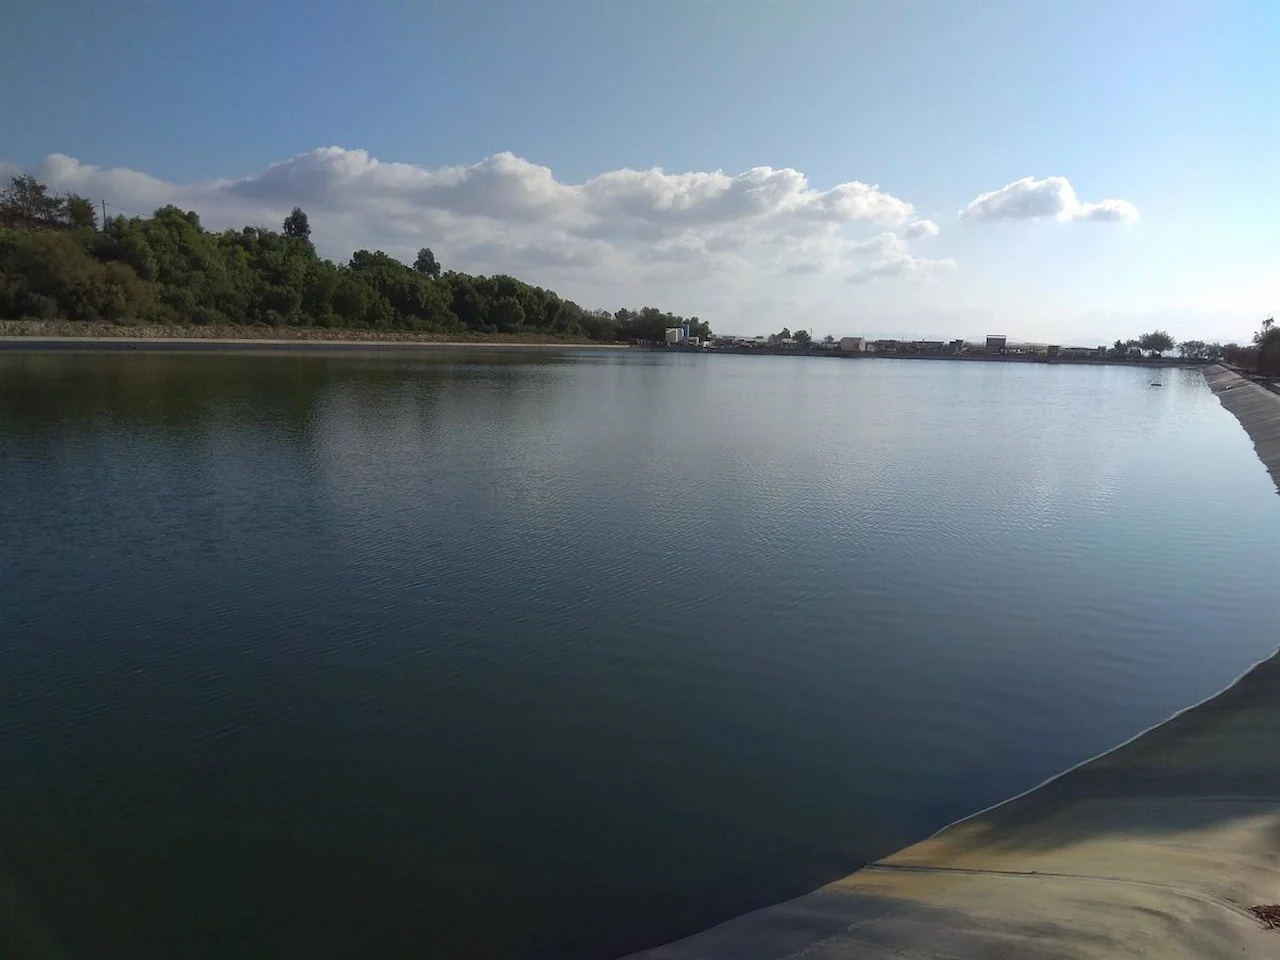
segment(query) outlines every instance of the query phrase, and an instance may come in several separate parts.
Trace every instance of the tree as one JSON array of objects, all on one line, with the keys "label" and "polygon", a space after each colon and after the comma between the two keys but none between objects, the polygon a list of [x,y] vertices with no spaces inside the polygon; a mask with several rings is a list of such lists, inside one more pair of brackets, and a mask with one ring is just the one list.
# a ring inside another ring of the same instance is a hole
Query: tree
[{"label": "tree", "polygon": [[828,333],[823,339],[823,343],[829,345],[836,343],[834,336]]},{"label": "tree", "polygon": [[53,223],[57,217],[59,201],[48,194],[46,186],[30,175],[21,174],[12,176],[8,187],[0,193],[0,225],[9,224],[30,226]]},{"label": "tree", "polygon": [[1182,358],[1187,359],[1202,359],[1206,357],[1207,345],[1204,341],[1194,340],[1188,340],[1177,345]]},{"label": "tree", "polygon": [[405,270],[404,264],[393,257],[381,250],[371,252],[364,248],[354,251],[348,265],[351,270],[358,272],[370,272],[380,270]]},{"label": "tree", "polygon": [[812,336],[808,330],[798,329],[794,334],[794,339],[800,346],[807,347],[812,343]]},{"label": "tree", "polygon": [[792,339],[792,334],[788,327],[784,327],[780,332],[770,335],[769,341],[774,344],[779,344],[784,341]]},{"label": "tree", "polygon": [[1176,343],[1167,332],[1157,330],[1146,334],[1139,338],[1137,344],[1141,349],[1149,352],[1153,358],[1173,348]]},{"label": "tree", "polygon": [[292,211],[283,222],[283,234],[292,239],[304,241],[309,241],[311,232],[308,216],[300,207],[295,206]]},{"label": "tree", "polygon": [[1274,327],[1274,318],[1268,318],[1261,323],[1261,328],[1255,335],[1253,339],[1257,350],[1257,373],[1267,376],[1272,376],[1280,374],[1280,328]]},{"label": "tree", "polygon": [[424,247],[419,250],[413,265],[413,270],[432,278],[438,278],[441,274],[441,267],[430,248]]},{"label": "tree", "polygon": [[525,310],[519,301],[514,297],[508,296],[500,299],[493,305],[492,314],[492,322],[501,332],[515,332],[521,328],[525,320]]},{"label": "tree", "polygon": [[94,205],[86,198],[77,194],[72,193],[66,195],[62,200],[63,208],[65,212],[66,219],[70,226],[80,228],[96,229],[97,223],[96,211]]},{"label": "tree", "polygon": [[356,250],[343,265],[316,256],[305,212],[296,207],[278,231],[253,226],[214,233],[204,230],[196,213],[165,205],[150,217],[120,216],[109,218],[96,233],[92,202],[73,193],[56,198],[36,179],[19,175],[0,191],[0,319],[36,318],[87,321],[202,324],[242,323],[414,330],[453,334],[469,332],[522,332],[582,336],[607,341],[622,339],[660,340],[666,328],[688,326],[691,336],[710,337],[710,324],[697,317],[686,318],[654,308],[588,311],[548,290],[503,274],[485,277],[442,271],[430,250],[424,248],[412,267],[382,251]]}]

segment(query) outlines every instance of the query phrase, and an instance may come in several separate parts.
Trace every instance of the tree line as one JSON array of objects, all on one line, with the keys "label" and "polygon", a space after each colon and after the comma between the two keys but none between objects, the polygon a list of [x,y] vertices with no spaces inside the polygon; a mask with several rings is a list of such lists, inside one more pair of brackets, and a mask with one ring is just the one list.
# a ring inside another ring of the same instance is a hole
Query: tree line
[{"label": "tree line", "polygon": [[1145,352],[1154,357],[1162,355],[1176,346],[1182,358],[1209,361],[1223,361],[1269,376],[1280,376],[1280,328],[1274,327],[1274,318],[1267,318],[1253,337],[1250,345],[1210,343],[1200,340],[1175,341],[1168,333],[1158,330],[1130,340],[1117,340],[1108,353],[1116,357],[1130,356],[1134,351]]},{"label": "tree line", "polygon": [[423,247],[411,266],[382,251],[357,250],[344,265],[317,255],[306,212],[295,207],[278,231],[253,226],[219,232],[205,231],[196,213],[170,205],[159,208],[151,217],[109,217],[99,226],[92,202],[73,193],[55,197],[34,177],[18,175],[0,193],[0,319],[60,319],[125,323],[194,324],[251,324],[401,330],[443,334],[531,334],[587,338],[599,341],[662,340],[666,329],[688,323],[692,336],[710,337],[709,323],[648,307],[613,311],[587,309],[548,290],[505,275],[481,276],[444,270],[432,250]]},{"label": "tree line", "polygon": [[1240,366],[1249,366],[1266,376],[1280,376],[1280,328],[1276,327],[1272,316],[1264,320],[1253,338],[1252,348],[1248,351],[1252,357],[1241,357]]}]

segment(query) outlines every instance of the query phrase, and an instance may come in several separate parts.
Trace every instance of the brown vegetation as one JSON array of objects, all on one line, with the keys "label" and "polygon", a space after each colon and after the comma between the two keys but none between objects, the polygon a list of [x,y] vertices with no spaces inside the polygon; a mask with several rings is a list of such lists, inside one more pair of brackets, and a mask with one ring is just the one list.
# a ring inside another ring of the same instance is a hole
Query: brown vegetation
[{"label": "brown vegetation", "polygon": [[1258,905],[1250,908],[1251,912],[1267,925],[1268,928],[1280,928],[1280,905]]}]

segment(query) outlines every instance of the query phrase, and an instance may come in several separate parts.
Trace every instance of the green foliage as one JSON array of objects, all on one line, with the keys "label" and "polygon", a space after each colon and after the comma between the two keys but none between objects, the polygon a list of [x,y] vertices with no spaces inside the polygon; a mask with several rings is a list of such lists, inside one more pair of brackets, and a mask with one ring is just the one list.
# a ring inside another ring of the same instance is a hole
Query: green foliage
[{"label": "green foliage", "polygon": [[433,278],[438,278],[441,273],[441,267],[430,248],[425,247],[420,249],[413,265],[414,270]]},{"label": "green foliage", "polygon": [[[589,318],[579,318],[575,316],[575,321],[584,328],[608,328],[612,320],[612,335],[603,335],[601,339],[659,342],[663,340],[667,329],[689,324],[691,336],[705,339],[711,336],[710,324],[697,317],[686,318],[650,307],[645,307],[639,310],[624,308],[617,310],[610,318],[605,315],[597,314]],[[564,306],[571,315],[579,308],[566,302]]]},{"label": "green foliage", "polygon": [[68,194],[61,200],[62,208],[61,212],[68,226],[93,230],[97,229],[97,212],[91,201],[84,197],[76,194]]},{"label": "green foliage", "polygon": [[591,312],[551,291],[502,275],[489,277],[442,271],[433,253],[424,247],[412,268],[382,251],[357,250],[344,266],[317,257],[305,212],[296,207],[278,232],[256,227],[212,233],[203,229],[196,213],[163,206],[149,218],[110,217],[95,234],[92,203],[75,195],[53,198],[35,178],[19,176],[0,196],[0,320],[28,317],[120,322],[289,325],[410,330],[445,334],[528,333],[587,337],[596,340],[662,340],[666,328],[689,323],[691,336],[710,337],[710,324],[649,308]]},{"label": "green foliage", "polygon": [[9,185],[0,191],[0,227],[36,229],[65,227],[95,229],[97,224],[96,210],[90,200],[73,192],[60,196],[51,196],[45,186],[30,175],[17,175],[10,178]]},{"label": "green foliage", "polygon": [[307,214],[299,207],[295,206],[290,214],[283,221],[282,230],[286,237],[296,240],[309,242],[311,231]]},{"label": "green foliage", "polygon": [[1153,356],[1158,356],[1174,347],[1176,341],[1166,332],[1158,330],[1140,336],[1136,345],[1141,349],[1147,351]]},{"label": "green foliage", "polygon": [[812,335],[808,330],[798,329],[793,336],[797,344],[802,347],[808,347],[812,342]]},{"label": "green foliage", "polygon": [[1267,376],[1273,376],[1280,375],[1280,328],[1274,326],[1274,318],[1268,318],[1262,322],[1261,329],[1254,335],[1254,344],[1257,349],[1257,355],[1256,364],[1258,373]]},{"label": "green foliage", "polygon": [[16,175],[11,177],[9,185],[0,194],[0,226],[24,226],[53,225],[58,218],[59,199],[49,196],[46,186],[29,175]]}]

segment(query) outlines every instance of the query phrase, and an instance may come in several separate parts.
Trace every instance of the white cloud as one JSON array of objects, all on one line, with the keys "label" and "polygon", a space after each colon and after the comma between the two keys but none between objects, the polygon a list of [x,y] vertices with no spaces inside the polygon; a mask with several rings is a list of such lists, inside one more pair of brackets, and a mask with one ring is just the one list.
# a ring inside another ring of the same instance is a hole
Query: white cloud
[{"label": "white cloud", "polygon": [[[602,173],[579,184],[560,182],[551,169],[505,151],[473,164],[430,169],[410,164],[380,161],[362,150],[330,146],[300,154],[245,177],[179,184],[135,170],[94,166],[61,154],[51,154],[34,173],[56,190],[81,192],[126,212],[147,213],[166,202],[197,211],[209,229],[278,223],[295,204],[307,210],[320,251],[341,260],[358,247],[377,247],[409,260],[421,245],[431,245],[446,264],[464,270],[517,272],[535,282],[572,286],[575,277],[594,281],[601,270],[631,271],[648,282],[732,281],[753,270],[801,284],[803,275],[845,275],[851,258],[870,253],[911,264],[904,240],[938,233],[932,221],[913,219],[913,205],[873,185],[853,180],[824,189],[814,188],[799,170],[758,166],[739,174],[621,169]],[[903,230],[858,240],[857,233],[876,226]]]},{"label": "white cloud", "polygon": [[1121,199],[1107,199],[1092,203],[1081,202],[1066,177],[1052,176],[1041,180],[1025,177],[993,191],[981,194],[962,209],[959,214],[962,219],[974,222],[992,221],[1006,219],[1033,219],[1053,217],[1059,221],[1132,222],[1139,218],[1138,210],[1131,202]]},{"label": "white cloud", "polygon": [[883,233],[869,239],[850,243],[847,248],[852,254],[863,254],[900,255],[906,253],[906,244],[903,236],[891,233]]},{"label": "white cloud", "polygon": [[865,283],[878,279],[906,276],[919,280],[930,281],[936,280],[940,271],[953,269],[957,266],[952,258],[929,259],[917,257],[904,251],[891,254],[857,270],[848,277],[848,282],[858,284]]},{"label": "white cloud", "polygon": [[505,151],[472,164],[432,168],[380,160],[361,150],[333,146],[305,152],[246,176],[179,184],[133,169],[99,167],[62,154],[52,154],[32,172],[56,191],[74,191],[107,203],[109,211],[145,215],[166,203],[197,211],[206,228],[217,230],[252,224],[277,227],[295,204],[307,210],[319,252],[340,261],[359,248],[381,249],[409,263],[420,246],[431,246],[445,267],[480,273],[508,273],[551,288],[588,306],[652,302],[677,311],[746,318],[760,314],[764,304],[799,298],[811,303],[848,297],[845,280],[895,277],[928,279],[954,262],[915,257],[909,248],[916,239],[936,236],[937,224],[919,218],[911,203],[871,184],[852,179],[826,188],[812,185],[800,170],[757,166],[740,173],[618,169],[574,183],[562,181],[548,168]]},{"label": "white cloud", "polygon": [[905,237],[912,239],[916,238],[937,236],[939,232],[939,228],[937,224],[931,220],[925,219],[921,219],[908,224],[903,232]]}]

